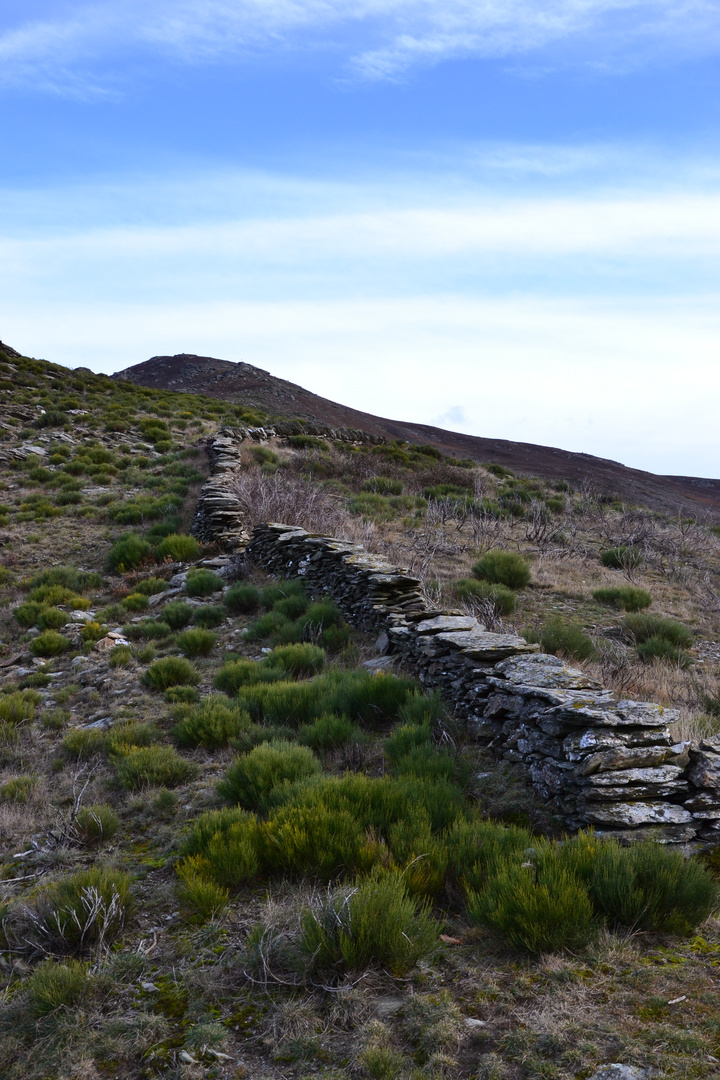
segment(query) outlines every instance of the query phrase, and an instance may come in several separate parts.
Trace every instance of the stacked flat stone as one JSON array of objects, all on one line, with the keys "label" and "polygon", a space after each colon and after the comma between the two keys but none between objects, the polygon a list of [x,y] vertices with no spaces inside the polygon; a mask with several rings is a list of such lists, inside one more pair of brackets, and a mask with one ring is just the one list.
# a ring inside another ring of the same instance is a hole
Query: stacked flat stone
[{"label": "stacked flat stone", "polygon": [[[353,625],[381,631],[377,646],[430,688],[439,690],[471,727],[478,741],[499,758],[522,765],[540,796],[558,811],[571,829],[589,825],[624,842],[648,839],[697,847],[697,842],[720,843],[720,738],[693,744],[673,741],[670,727],[679,714],[656,704],[619,699],[581,672],[514,634],[491,634],[477,619],[457,611],[439,611],[426,606],[419,581],[406,571],[348,541],[317,535],[293,525],[269,522],[254,529],[246,550],[254,561],[274,575],[303,577],[311,593],[330,595]],[[245,545],[239,502],[230,503],[223,481],[240,463],[236,432],[224,432],[212,451],[219,467],[203,491],[198,517],[204,514],[197,534],[239,547]],[[258,428],[247,438],[262,437]]]}]

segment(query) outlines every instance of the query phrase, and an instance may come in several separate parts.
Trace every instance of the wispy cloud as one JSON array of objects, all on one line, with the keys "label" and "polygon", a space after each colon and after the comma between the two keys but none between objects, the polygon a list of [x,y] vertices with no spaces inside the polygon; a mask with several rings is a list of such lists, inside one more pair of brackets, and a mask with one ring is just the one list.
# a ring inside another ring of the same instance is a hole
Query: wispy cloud
[{"label": "wispy cloud", "polygon": [[536,57],[545,49],[565,49],[565,58],[607,67],[620,56],[638,61],[657,50],[671,49],[674,55],[712,52],[720,43],[720,9],[716,0],[231,0],[158,0],[150,5],[134,0],[107,0],[80,8],[67,0],[35,4],[40,16],[8,25],[0,37],[0,80],[5,83],[34,81],[47,90],[103,88],[103,73],[111,63],[152,49],[186,64],[221,62],[238,56],[258,56],[273,50],[331,49],[336,59],[336,75],[368,80],[395,79],[413,67],[432,65],[457,56]]}]

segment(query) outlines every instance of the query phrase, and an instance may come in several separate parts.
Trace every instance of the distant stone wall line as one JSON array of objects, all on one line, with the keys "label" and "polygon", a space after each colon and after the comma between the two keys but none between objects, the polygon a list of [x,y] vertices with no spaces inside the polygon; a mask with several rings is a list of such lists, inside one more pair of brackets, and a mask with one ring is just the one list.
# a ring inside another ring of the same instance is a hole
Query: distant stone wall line
[{"label": "distant stone wall line", "polygon": [[295,525],[267,523],[249,532],[243,526],[240,503],[229,489],[232,476],[240,466],[242,441],[269,437],[268,429],[250,429],[241,435],[224,429],[212,443],[213,473],[200,496],[195,534],[233,548],[244,548],[255,563],[274,574],[302,576],[312,592],[330,594],[352,624],[380,633],[379,648],[393,656],[427,688],[438,689],[469,726],[478,741],[500,759],[516,763],[526,771],[539,795],[549,803],[572,829],[593,824],[597,831],[627,841],[645,839],[693,847],[720,842],[720,739],[675,743],[669,730],[678,712],[652,703],[620,699],[559,658],[539,652],[539,647],[516,635],[490,633],[475,617],[428,608],[418,581],[404,570],[346,540],[315,535]]}]

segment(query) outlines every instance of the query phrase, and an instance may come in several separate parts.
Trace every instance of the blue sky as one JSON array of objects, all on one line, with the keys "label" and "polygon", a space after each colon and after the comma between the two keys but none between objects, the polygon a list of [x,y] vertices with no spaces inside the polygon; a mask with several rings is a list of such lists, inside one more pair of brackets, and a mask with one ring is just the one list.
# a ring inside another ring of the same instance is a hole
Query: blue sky
[{"label": "blue sky", "polygon": [[0,22],[0,338],[33,355],[109,373],[158,353],[195,352],[248,361],[338,400],[381,414],[597,454],[658,472],[719,476],[717,410],[720,397],[720,63],[720,2],[659,0],[172,0],[77,3],[66,0],[4,0]]}]

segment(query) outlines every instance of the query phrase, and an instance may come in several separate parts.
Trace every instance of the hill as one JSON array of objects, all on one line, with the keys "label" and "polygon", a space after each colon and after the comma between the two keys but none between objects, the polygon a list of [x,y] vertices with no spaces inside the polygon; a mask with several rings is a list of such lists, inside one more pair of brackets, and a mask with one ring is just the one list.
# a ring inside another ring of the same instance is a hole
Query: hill
[{"label": "hill", "polygon": [[497,464],[523,474],[583,484],[616,499],[669,513],[720,515],[720,479],[657,475],[587,454],[527,443],[477,437],[430,426],[388,419],[363,412],[316,395],[297,385],[244,362],[234,363],[211,357],[180,354],[173,356],[157,356],[115,374],[111,378],[160,390],[164,389],[200,394],[259,407],[271,416],[296,417],[335,427],[351,427],[391,440],[400,439],[416,444],[430,444],[450,456]]}]

